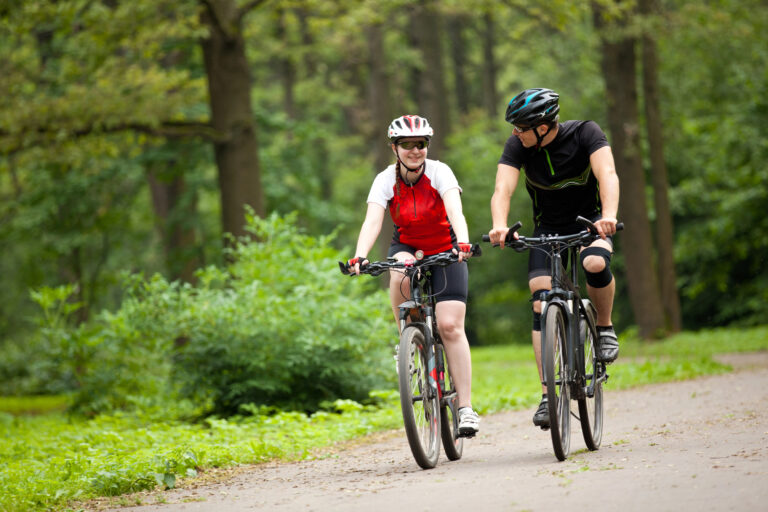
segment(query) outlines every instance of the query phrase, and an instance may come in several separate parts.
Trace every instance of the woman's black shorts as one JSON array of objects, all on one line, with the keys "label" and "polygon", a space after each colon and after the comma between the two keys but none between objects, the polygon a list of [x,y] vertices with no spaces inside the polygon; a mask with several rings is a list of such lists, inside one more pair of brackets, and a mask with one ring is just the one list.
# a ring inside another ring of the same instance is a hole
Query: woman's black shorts
[{"label": "woman's black shorts", "polygon": [[[436,266],[431,269],[431,280],[432,290],[435,295],[435,302],[454,300],[460,301],[466,304],[468,292],[468,270],[466,262],[457,262],[443,267]],[[392,257],[399,252],[407,252],[412,255],[417,251],[413,247],[400,243],[392,243],[388,251],[388,257]],[[404,296],[409,292],[406,288],[401,290]]]}]

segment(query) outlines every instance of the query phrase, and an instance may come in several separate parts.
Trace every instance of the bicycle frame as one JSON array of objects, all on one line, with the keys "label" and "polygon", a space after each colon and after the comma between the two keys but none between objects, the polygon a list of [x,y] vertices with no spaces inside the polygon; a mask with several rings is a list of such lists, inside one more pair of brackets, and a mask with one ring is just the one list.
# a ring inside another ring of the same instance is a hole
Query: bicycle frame
[{"label": "bicycle frame", "polygon": [[552,281],[552,286],[542,299],[542,318],[545,318],[549,307],[561,307],[567,330],[566,355],[570,375],[566,375],[572,399],[583,399],[587,393],[585,387],[586,377],[579,369],[584,367],[583,361],[577,361],[576,358],[583,353],[582,347],[574,344],[583,344],[579,330],[579,320],[583,312],[583,317],[587,319],[588,324],[587,328],[595,332],[596,328],[591,322],[580,294],[578,280],[578,248],[573,246],[567,248],[570,265],[570,277],[566,272],[562,262],[561,249],[558,245],[550,254],[551,260],[550,274]]}]

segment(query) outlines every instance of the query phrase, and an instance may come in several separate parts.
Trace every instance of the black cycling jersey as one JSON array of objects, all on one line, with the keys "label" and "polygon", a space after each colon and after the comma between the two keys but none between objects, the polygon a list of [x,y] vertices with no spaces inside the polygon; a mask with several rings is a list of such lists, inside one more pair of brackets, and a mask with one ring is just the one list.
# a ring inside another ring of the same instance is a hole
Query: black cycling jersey
[{"label": "black cycling jersey", "polygon": [[594,121],[566,121],[559,124],[559,130],[553,141],[541,148],[525,148],[515,135],[510,136],[506,143],[499,163],[517,168],[525,174],[526,187],[533,201],[534,225],[556,229],[573,225],[576,217],[580,215],[587,218],[600,217],[601,207],[597,180],[592,171],[590,163],[590,155],[597,150],[609,145],[606,136],[599,126]]}]

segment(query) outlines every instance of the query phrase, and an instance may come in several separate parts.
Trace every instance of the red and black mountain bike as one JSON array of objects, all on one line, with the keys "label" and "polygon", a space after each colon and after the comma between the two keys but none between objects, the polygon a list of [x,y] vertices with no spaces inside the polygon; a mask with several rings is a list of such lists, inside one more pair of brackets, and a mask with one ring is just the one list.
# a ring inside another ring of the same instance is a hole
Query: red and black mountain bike
[{"label": "red and black mountain bike", "polygon": [[[437,329],[434,294],[430,277],[431,273],[445,271],[441,268],[458,261],[458,255],[446,252],[419,258],[421,251],[417,251],[417,259],[403,262],[399,262],[391,258],[386,261],[371,262],[360,269],[361,273],[377,276],[390,269],[398,269],[410,283],[409,293],[403,295],[411,298],[399,305],[400,338],[398,347],[397,368],[401,407],[406,434],[412,454],[420,467],[427,469],[435,467],[439,458],[441,437],[445,453],[449,460],[459,460],[463,451],[463,438],[458,435],[458,399],[456,390],[450,374],[444,347]],[[355,275],[346,264],[339,262],[342,274]],[[473,245],[472,255],[479,256],[481,252],[479,246]]]}]

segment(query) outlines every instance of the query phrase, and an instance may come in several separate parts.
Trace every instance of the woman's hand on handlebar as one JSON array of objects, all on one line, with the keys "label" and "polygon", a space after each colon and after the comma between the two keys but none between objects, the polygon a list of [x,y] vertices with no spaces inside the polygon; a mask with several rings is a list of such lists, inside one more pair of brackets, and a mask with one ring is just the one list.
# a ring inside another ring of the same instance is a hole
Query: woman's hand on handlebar
[{"label": "woman's hand on handlebar", "polygon": [[473,246],[469,243],[457,243],[458,251],[456,247],[452,250],[453,254],[458,255],[458,261],[461,262],[468,259],[472,256]]},{"label": "woman's hand on handlebar", "polygon": [[360,275],[360,269],[368,263],[369,263],[368,259],[365,257],[358,256],[347,261],[347,269],[353,272],[357,275]]}]

